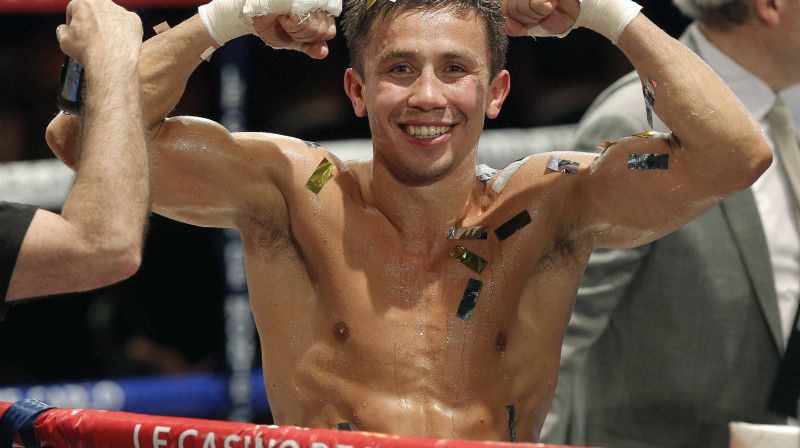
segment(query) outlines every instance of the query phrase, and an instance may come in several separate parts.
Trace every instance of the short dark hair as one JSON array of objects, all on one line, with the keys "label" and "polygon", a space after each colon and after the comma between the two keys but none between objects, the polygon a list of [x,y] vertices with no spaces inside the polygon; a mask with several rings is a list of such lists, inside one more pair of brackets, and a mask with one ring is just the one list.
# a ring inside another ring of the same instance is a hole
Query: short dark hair
[{"label": "short dark hair", "polygon": [[376,21],[395,17],[401,12],[417,10],[422,11],[452,10],[457,16],[474,11],[482,22],[491,59],[490,75],[492,79],[504,68],[508,43],[508,38],[505,32],[500,0],[377,0],[367,9],[367,0],[346,0],[344,16],[342,22],[343,33],[349,50],[351,67],[360,75],[364,77],[364,53],[373,35],[372,28]]},{"label": "short dark hair", "polygon": [[725,31],[730,30],[732,26],[743,24],[751,17],[752,11],[752,0],[673,0],[673,2],[683,14],[690,18],[701,21],[710,28]]}]

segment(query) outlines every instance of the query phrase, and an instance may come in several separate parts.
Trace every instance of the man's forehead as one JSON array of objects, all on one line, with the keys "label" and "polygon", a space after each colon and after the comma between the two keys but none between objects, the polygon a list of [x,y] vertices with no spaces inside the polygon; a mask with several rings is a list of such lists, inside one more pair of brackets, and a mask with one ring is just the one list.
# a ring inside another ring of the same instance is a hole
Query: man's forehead
[{"label": "man's forehead", "polygon": [[458,57],[477,57],[480,53],[481,46],[476,46],[476,38],[484,42],[483,48],[489,49],[482,23],[474,11],[459,12],[454,8],[431,10],[407,10],[395,12],[379,19],[374,22],[370,34],[375,37],[370,39],[366,52],[376,58],[409,57],[419,50],[420,45],[434,45],[442,56]]}]

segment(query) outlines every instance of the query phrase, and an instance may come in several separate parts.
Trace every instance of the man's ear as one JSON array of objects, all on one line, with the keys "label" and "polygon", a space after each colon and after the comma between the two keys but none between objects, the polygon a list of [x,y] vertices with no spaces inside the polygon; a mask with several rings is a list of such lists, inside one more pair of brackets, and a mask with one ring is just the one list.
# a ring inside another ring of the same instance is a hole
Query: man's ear
[{"label": "man's ear", "polygon": [[763,23],[768,26],[776,26],[780,21],[781,13],[780,9],[786,6],[784,3],[788,0],[753,0],[753,10],[756,17]]},{"label": "man's ear", "polygon": [[507,70],[501,70],[495,77],[491,83],[489,89],[489,97],[485,109],[486,116],[490,119],[496,118],[499,114],[503,103],[509,94],[510,88],[510,76]]},{"label": "man's ear", "polygon": [[350,99],[356,116],[363,117],[366,115],[366,104],[364,98],[364,87],[361,78],[352,68],[348,68],[345,73],[344,78],[344,87],[346,94]]}]

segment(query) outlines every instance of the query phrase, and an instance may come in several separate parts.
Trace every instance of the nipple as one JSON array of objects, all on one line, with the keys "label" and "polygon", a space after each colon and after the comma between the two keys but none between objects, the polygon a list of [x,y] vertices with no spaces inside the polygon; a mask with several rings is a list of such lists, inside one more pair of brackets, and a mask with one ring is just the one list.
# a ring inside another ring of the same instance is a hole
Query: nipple
[{"label": "nipple", "polygon": [[504,351],[506,347],[507,343],[507,338],[505,332],[501,331],[497,333],[497,335],[495,343],[496,349],[499,351]]},{"label": "nipple", "polygon": [[338,321],[333,327],[333,332],[335,339],[341,341],[345,341],[349,338],[350,330],[346,323],[343,321]]}]

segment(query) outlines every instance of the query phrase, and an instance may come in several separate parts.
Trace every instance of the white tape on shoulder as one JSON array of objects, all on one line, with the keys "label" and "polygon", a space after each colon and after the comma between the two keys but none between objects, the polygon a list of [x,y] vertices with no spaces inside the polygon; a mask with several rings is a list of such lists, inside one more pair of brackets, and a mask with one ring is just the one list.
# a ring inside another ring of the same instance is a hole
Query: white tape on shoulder
[{"label": "white tape on shoulder", "polygon": [[510,179],[513,174],[524,164],[531,159],[531,155],[524,158],[516,161],[507,166],[507,167],[494,176],[495,179],[492,188],[497,194],[500,194]]}]

